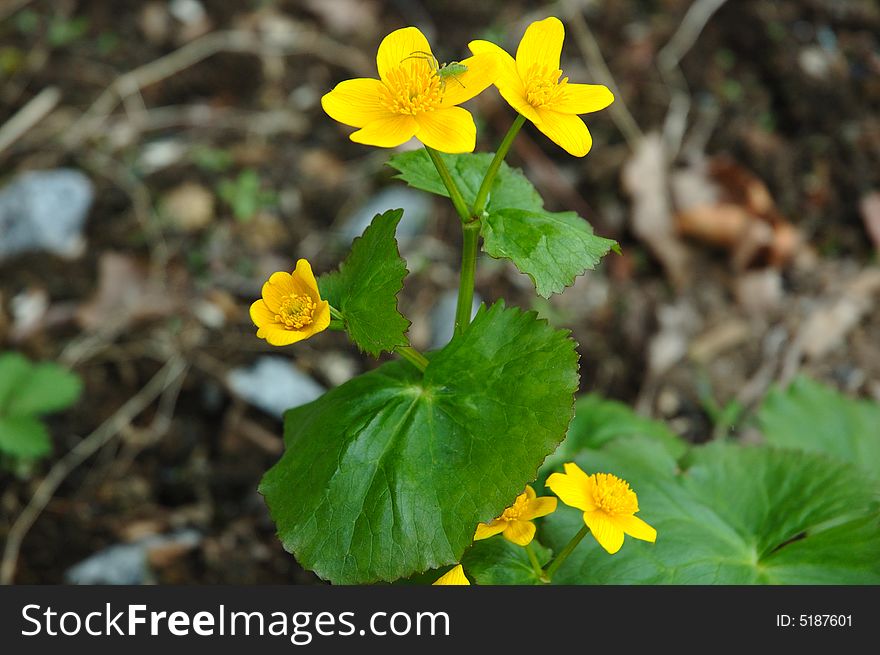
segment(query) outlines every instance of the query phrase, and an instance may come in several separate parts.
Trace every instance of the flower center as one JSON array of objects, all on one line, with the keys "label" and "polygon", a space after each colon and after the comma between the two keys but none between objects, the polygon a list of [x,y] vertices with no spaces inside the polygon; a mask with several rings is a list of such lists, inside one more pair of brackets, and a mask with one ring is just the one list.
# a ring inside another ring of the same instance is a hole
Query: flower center
[{"label": "flower center", "polygon": [[313,319],[313,314],[317,304],[307,295],[295,295],[290,295],[284,296],[281,303],[280,313],[276,317],[276,321],[283,324],[289,329],[300,329],[312,323]]},{"label": "flower center", "polygon": [[500,519],[506,521],[512,521],[519,520],[521,516],[525,511],[528,503],[528,498],[523,494],[517,498],[512,506],[505,509]]},{"label": "flower center", "polygon": [[415,59],[404,63],[387,73],[385,81],[385,93],[382,99],[383,105],[393,113],[413,115],[433,111],[439,108],[443,96],[444,86],[441,81],[440,77],[426,60]]},{"label": "flower center", "polygon": [[594,475],[596,484],[593,493],[593,500],[600,509],[611,515],[631,515],[638,511],[637,497],[627,482],[611,474],[598,473]]},{"label": "flower center", "polygon": [[529,68],[525,77],[525,88],[527,100],[531,106],[538,108],[551,105],[560,97],[569,78],[567,77],[562,78],[562,71],[558,69],[551,69],[546,66],[535,64]]}]

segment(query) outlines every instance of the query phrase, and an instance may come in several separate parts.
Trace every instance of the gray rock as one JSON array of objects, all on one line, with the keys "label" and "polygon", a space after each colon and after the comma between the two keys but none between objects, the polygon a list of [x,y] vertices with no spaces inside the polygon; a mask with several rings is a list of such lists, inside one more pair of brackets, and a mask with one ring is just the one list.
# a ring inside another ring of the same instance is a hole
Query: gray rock
[{"label": "gray rock", "polygon": [[[432,311],[430,319],[432,339],[430,349],[434,350],[442,348],[452,339],[454,332],[454,326],[457,303],[457,290],[449,290],[442,295]],[[482,301],[479,295],[474,293],[471,318],[475,315]]]},{"label": "gray rock", "polygon": [[150,583],[152,575],[148,565],[148,552],[151,548],[174,545],[196,546],[201,540],[201,536],[196,530],[182,530],[169,535],[154,535],[133,543],[113,545],[98,552],[68,569],[64,574],[66,583],[81,585],[138,585]]},{"label": "gray rock", "polygon": [[365,229],[369,226],[375,216],[391,209],[404,209],[403,217],[397,228],[397,237],[400,242],[421,235],[430,215],[432,206],[431,199],[427,194],[402,186],[390,186],[379,191],[345,220],[341,237],[346,245],[362,234]]},{"label": "gray rock", "polygon": [[238,368],[228,372],[227,381],[233,392],[251,404],[272,415],[281,418],[286,410],[314,400],[323,394],[325,389],[310,377],[293,366],[287,358],[276,356],[263,356],[251,368]]},{"label": "gray rock", "polygon": [[62,256],[71,257],[81,253],[84,243],[82,232],[86,217],[93,200],[93,185],[83,173],[72,169],[51,170],[26,172],[17,176],[0,191],[0,260],[22,253],[40,251],[45,251]]}]

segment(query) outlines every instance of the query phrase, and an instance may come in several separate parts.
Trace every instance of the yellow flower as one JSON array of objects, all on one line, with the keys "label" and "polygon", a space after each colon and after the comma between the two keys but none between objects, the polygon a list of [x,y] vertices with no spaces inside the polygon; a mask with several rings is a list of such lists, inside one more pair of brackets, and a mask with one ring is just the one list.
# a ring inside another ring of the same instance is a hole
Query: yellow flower
[{"label": "yellow flower", "polygon": [[471,585],[464,573],[462,565],[458,564],[434,582],[433,585],[438,585],[442,586],[449,585]]},{"label": "yellow flower", "polygon": [[488,538],[500,533],[508,540],[520,546],[526,546],[531,542],[535,534],[536,528],[532,519],[548,515],[555,511],[558,499],[550,497],[537,498],[535,492],[532,487],[527,485],[525,491],[517,497],[513,505],[504,510],[501,516],[488,523],[480,523],[477,528],[474,539],[479,540]]},{"label": "yellow flower", "polygon": [[466,70],[457,67],[440,70],[426,37],[416,27],[406,27],[392,32],[384,38],[378,49],[377,64],[380,79],[360,78],[344,81],[322,97],[322,107],[330,117],[344,124],[360,128],[349,137],[357,143],[382,147],[395,147],[416,136],[423,144],[446,153],[472,152],[475,146],[476,129],[471,113],[457,105],[477,95],[494,82],[497,70],[497,59],[492,53],[476,55],[459,62]]},{"label": "yellow flower", "polygon": [[545,484],[566,504],[584,511],[583,519],[600,545],[611,554],[616,553],[622,546],[625,534],[641,540],[652,542],[656,541],[656,530],[641,519],[634,516],[639,510],[637,497],[627,482],[611,474],[597,473],[589,476],[574,463],[565,463],[565,473],[552,473]]},{"label": "yellow flower", "polygon": [[308,261],[300,258],[293,273],[279,272],[273,273],[262,289],[262,298],[251,304],[250,315],[253,322],[258,328],[257,337],[266,339],[269,344],[276,346],[288,345],[310,337],[326,329],[331,321],[329,303],[321,299],[317,284]]},{"label": "yellow flower", "polygon": [[550,139],[574,156],[582,157],[588,153],[593,142],[588,129],[578,115],[604,109],[615,100],[608,88],[602,85],[574,84],[569,82],[560,69],[560,58],[564,37],[564,27],[558,18],[550,17],[530,24],[517,48],[515,60],[505,51],[491,42],[479,40],[470,43],[469,47],[474,54],[494,53],[499,59],[500,68],[496,85],[500,93],[510,105],[531,122]]}]

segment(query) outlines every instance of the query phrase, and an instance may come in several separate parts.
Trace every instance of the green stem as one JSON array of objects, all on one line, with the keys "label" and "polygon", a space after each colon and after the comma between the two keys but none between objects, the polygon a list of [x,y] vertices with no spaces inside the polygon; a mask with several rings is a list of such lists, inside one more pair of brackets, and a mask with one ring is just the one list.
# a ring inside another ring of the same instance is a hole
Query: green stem
[{"label": "green stem", "polygon": [[329,308],[330,313],[332,318],[337,320],[344,321],[344,317],[342,313],[331,305]]},{"label": "green stem", "polygon": [[462,260],[461,264],[460,281],[456,312],[454,332],[457,336],[470,322],[472,313],[477,254],[480,232],[480,220],[475,220],[463,224]]},{"label": "green stem", "polygon": [[546,579],[550,581],[557,570],[581,541],[589,533],[589,529],[585,524],[581,529],[568,543],[550,564],[545,571]]},{"label": "green stem", "polygon": [[541,566],[533,549],[531,543],[524,546],[534,571],[539,581],[547,583],[549,581]]},{"label": "green stem", "polygon": [[425,145],[425,148],[440,176],[448,192],[454,206],[462,221],[466,223],[471,220],[467,205],[462,195],[444,162],[439,152]]},{"label": "green stem", "polygon": [[472,214],[475,218],[480,218],[484,212],[493,183],[501,164],[504,160],[512,144],[514,139],[525,122],[525,117],[518,114],[501,143],[484,177],[474,202]]},{"label": "green stem", "polygon": [[412,364],[422,372],[424,372],[429,364],[429,360],[423,355],[421,353],[410,346],[399,346],[395,348],[395,352]]}]

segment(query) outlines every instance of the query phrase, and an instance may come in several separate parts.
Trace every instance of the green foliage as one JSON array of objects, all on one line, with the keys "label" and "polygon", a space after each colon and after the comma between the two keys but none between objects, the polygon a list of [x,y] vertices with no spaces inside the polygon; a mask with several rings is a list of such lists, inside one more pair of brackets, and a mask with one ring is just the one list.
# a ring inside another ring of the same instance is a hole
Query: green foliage
[{"label": "green foliage", "polygon": [[221,173],[230,169],[234,163],[234,158],[231,152],[225,149],[206,146],[196,146],[191,151],[190,156],[194,164],[203,171],[210,173]]},{"label": "green foliage", "polygon": [[89,20],[85,17],[77,17],[69,18],[58,16],[54,16],[49,24],[47,34],[47,40],[51,46],[61,48],[85,37],[89,27]]},{"label": "green foliage", "polygon": [[0,454],[15,460],[33,461],[49,454],[52,448],[49,433],[38,417],[65,409],[75,403],[81,392],[81,384],[79,378],[56,364],[48,362],[33,364],[20,354],[12,352],[0,355]]},{"label": "green foliage", "polygon": [[399,253],[395,236],[395,230],[403,215],[402,209],[388,211],[375,217],[362,236],[355,239],[350,253],[337,272],[324,275],[318,280],[321,296],[342,313],[345,326],[350,338],[363,351],[375,356],[384,351],[393,351],[396,347],[408,345],[406,333],[411,323],[398,312],[397,297],[407,273],[406,264]]},{"label": "green foliage", "polygon": [[[691,447],[661,423],[640,417],[625,405],[593,394],[580,398],[566,440],[542,467],[536,491],[550,472],[561,469],[564,462],[575,461],[586,473],[609,472],[628,480],[638,495],[641,517],[658,530],[656,544],[626,538],[622,551],[610,556],[589,535],[554,574],[556,584],[880,584],[880,490],[864,470],[824,445],[823,435],[860,434],[876,438],[875,404],[851,400],[809,380],[799,380],[789,390],[770,393],[761,411],[762,421],[778,434],[800,436],[786,446],[802,446],[802,450],[717,443]],[[463,559],[466,572],[482,584],[534,584],[525,552],[498,538],[476,543]],[[561,505],[555,514],[537,521],[542,542],[558,553],[584,524],[581,511]],[[871,454],[862,445],[843,452]],[[821,420],[827,414],[838,418],[830,426]]]},{"label": "green foliage", "polygon": [[534,315],[498,304],[480,310],[471,325],[433,356],[424,374],[405,362],[392,362],[339,386],[316,401],[290,411],[285,417],[286,454],[264,477],[261,486],[283,544],[303,565],[337,584],[396,579],[458,561],[471,540],[477,523],[497,516],[535,474],[541,462],[559,443],[572,416],[574,392],[578,385],[577,354],[566,332],[554,330]]},{"label": "green foliage", "polygon": [[687,450],[687,443],[668,428],[664,423],[639,416],[623,403],[606,399],[596,394],[590,394],[578,398],[575,407],[575,416],[569,428],[566,438],[560,446],[545,462],[538,479],[544,480],[552,471],[560,470],[564,462],[572,461],[575,456],[585,449],[597,449],[616,439],[626,437],[644,437],[657,443],[652,447],[662,448],[671,457],[678,460]]},{"label": "green foliage", "polygon": [[225,179],[220,181],[217,188],[220,198],[231,207],[235,216],[239,221],[247,222],[262,209],[272,206],[276,203],[276,196],[274,192],[263,189],[259,175],[254,169],[244,169],[236,179]]},{"label": "green foliage", "polygon": [[[675,460],[657,449],[657,442],[639,438],[625,438],[610,443],[599,450],[584,450],[575,460],[586,472],[611,471],[629,481],[639,496],[640,515],[659,531],[656,544],[627,539],[621,552],[609,557],[593,540],[585,540],[559,570],[553,582],[564,584],[876,584],[880,581],[880,515],[873,490],[853,466],[810,453],[722,444],[693,448],[686,470],[678,471]],[[566,508],[547,518],[543,538],[555,549],[560,548],[583,523],[580,512]]]},{"label": "green foliage", "polygon": [[[586,270],[595,268],[601,258],[617,245],[615,241],[594,235],[590,224],[573,212],[554,213],[546,211],[540,196],[521,171],[502,164],[491,190],[482,226],[483,248],[492,257],[509,259],[533,280],[539,295],[546,297],[561,292]],[[426,151],[419,150],[395,155],[389,163],[409,185],[438,195],[449,196]],[[467,204],[472,205],[493,156],[488,153],[441,155]]]},{"label": "green foliage", "polygon": [[868,401],[851,399],[822,384],[802,377],[797,379],[786,389],[774,388],[767,396],[758,414],[759,425],[768,443],[782,447],[800,449],[829,455],[861,466],[864,472],[880,482],[880,404]]},{"label": "green foliage", "polygon": [[[488,539],[475,542],[462,558],[462,564],[467,575],[480,585],[535,585],[543,583],[538,577],[524,548],[512,543],[499,534]],[[530,545],[542,567],[549,563],[553,552],[540,544],[537,540],[533,540]]]}]

